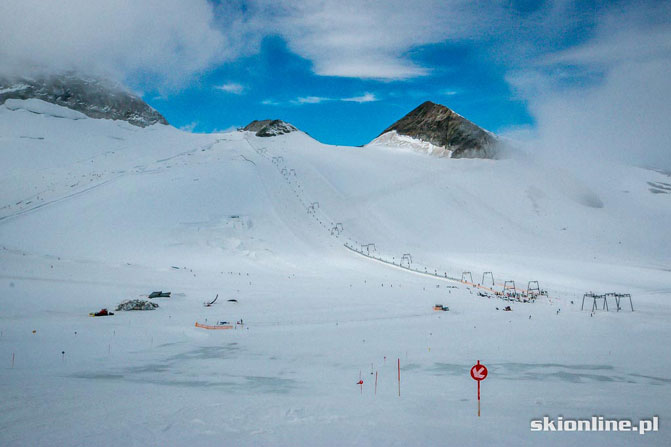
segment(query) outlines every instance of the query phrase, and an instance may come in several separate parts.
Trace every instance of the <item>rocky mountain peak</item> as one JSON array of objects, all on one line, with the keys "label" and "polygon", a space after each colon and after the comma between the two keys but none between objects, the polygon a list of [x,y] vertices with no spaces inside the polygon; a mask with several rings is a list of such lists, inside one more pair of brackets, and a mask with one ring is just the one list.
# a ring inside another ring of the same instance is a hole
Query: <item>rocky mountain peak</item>
[{"label": "rocky mountain peak", "polygon": [[443,148],[450,153],[452,158],[494,158],[497,141],[495,136],[445,106],[428,101],[426,101],[399,120],[383,131],[380,136],[393,131],[400,135],[408,136]]}]

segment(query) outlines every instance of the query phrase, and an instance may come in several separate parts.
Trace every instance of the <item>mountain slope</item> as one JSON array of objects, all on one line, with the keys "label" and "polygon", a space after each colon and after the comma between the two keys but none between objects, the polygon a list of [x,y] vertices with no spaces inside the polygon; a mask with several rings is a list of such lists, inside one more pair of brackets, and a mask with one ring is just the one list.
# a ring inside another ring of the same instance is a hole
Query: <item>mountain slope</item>
[{"label": "mountain slope", "polygon": [[71,74],[66,75],[37,77],[33,78],[0,78],[0,104],[4,104],[7,99],[38,99],[80,112],[91,118],[101,118],[126,121],[138,127],[146,127],[157,123],[167,125],[167,121],[160,113],[145,103],[142,99],[123,88],[110,82],[92,78],[84,78]]},{"label": "mountain slope", "polygon": [[[664,262],[668,237],[659,233],[660,223],[669,221],[668,194],[651,194],[648,182],[669,182],[663,174],[634,168],[613,168],[612,176],[582,181],[556,168],[550,169],[517,160],[461,160],[457,163],[373,147],[365,149],[323,145],[301,132],[292,132],[268,139],[241,132],[196,136],[167,126],[134,131],[135,127],[104,120],[55,118],[53,109],[46,115],[35,114],[36,107],[11,102],[12,110],[0,105],[0,130],[3,136],[0,164],[11,167],[0,179],[0,219],[25,215],[1,224],[4,236],[25,234],[28,220],[35,230],[34,249],[60,243],[60,235],[71,232],[73,239],[94,237],[102,250],[94,253],[118,252],[153,253],[162,240],[177,238],[164,257],[178,257],[187,232],[180,231],[185,216],[195,222],[201,214],[211,221],[202,234],[213,234],[196,243],[191,254],[196,259],[200,250],[208,250],[229,225],[237,230],[224,238],[223,246],[254,247],[230,253],[273,253],[274,258],[294,257],[292,247],[302,247],[301,238],[311,241],[299,256],[319,256],[333,241],[321,242],[321,226],[309,230],[313,216],[319,216],[322,224],[343,223],[348,236],[362,243],[368,241],[395,257],[413,249],[413,256],[431,265],[461,269],[459,259],[446,263],[444,254],[484,264],[491,262],[490,252],[523,262],[542,252],[547,259],[579,259],[587,253],[598,260],[613,257],[639,265]],[[133,221],[125,204],[127,195],[137,195],[135,212],[144,229],[129,230],[136,240],[126,246],[112,237],[120,226]],[[169,212],[159,223],[168,233],[152,232],[153,217],[144,222],[144,209],[153,209],[163,202],[166,210],[191,208],[185,213]],[[118,209],[119,221],[83,217],[79,225],[71,225],[70,216],[85,216],[95,207],[99,217]],[[63,221],[46,209],[65,207],[65,197],[71,197]],[[114,199],[100,195],[124,184],[123,192]],[[308,211],[305,206],[318,201],[318,210]],[[288,230],[280,237],[268,228]],[[212,259],[220,249],[216,249],[202,259]],[[240,216],[241,225],[229,216]],[[534,261],[526,267],[540,268]]]},{"label": "mountain slope", "polygon": [[393,136],[392,132],[402,136],[407,136],[438,147],[444,149],[435,153],[444,156],[450,156],[454,158],[495,158],[497,140],[493,135],[444,106],[426,101],[383,131],[371,144],[395,144],[397,139]]}]

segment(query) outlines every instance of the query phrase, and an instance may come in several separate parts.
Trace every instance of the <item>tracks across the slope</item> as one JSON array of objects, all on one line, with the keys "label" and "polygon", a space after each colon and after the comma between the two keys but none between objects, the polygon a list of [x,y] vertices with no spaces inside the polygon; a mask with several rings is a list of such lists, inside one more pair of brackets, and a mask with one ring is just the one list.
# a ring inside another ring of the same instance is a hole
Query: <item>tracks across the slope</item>
[{"label": "tracks across the slope", "polygon": [[[368,259],[408,272],[446,281],[454,282],[467,287],[471,287],[485,292],[484,297],[492,296],[506,300],[523,302],[519,298],[524,296],[525,290],[515,288],[515,296],[508,296],[503,292],[498,292],[488,287],[459,279],[450,275],[445,270],[439,275],[439,269],[426,267],[422,270],[418,263],[412,261],[411,257],[404,255],[397,264],[395,257],[390,258],[379,255],[371,254],[371,245],[373,253],[379,253],[374,243],[365,244],[348,236],[343,225],[330,217],[323,211],[319,201],[308,200],[305,196],[305,191],[298,179],[296,170],[288,166],[283,156],[272,156],[267,149],[255,147],[246,135],[244,140],[256,153],[273,164],[288,184],[307,213],[311,217],[328,232],[329,236],[339,240],[346,249]],[[404,266],[404,257],[406,261]]]},{"label": "tracks across the slope", "polygon": [[[90,175],[94,175],[98,177],[98,181],[75,190],[55,197],[0,217],[0,223],[7,221],[20,216],[34,212],[42,208],[82,195],[86,194],[106,185],[119,180],[127,176],[136,175],[151,174],[159,169],[149,169],[149,166],[139,165],[131,169],[118,171],[107,171],[88,173]],[[225,139],[218,138],[213,141],[179,153],[166,158],[157,160],[152,163],[157,167],[164,163],[181,157],[185,157],[202,151],[206,151]],[[20,201],[30,205],[33,199],[48,192],[48,190],[39,192],[29,199],[25,199]],[[89,162],[92,158],[84,160]]]},{"label": "tracks across the slope", "polygon": [[405,266],[400,263],[398,264],[383,258],[368,254],[351,246],[346,242],[344,245],[347,249],[365,258],[385,264],[392,267],[424,276],[428,276],[432,278],[461,284],[465,283],[460,280],[451,276],[448,276],[446,271],[442,276],[436,273],[431,273],[427,270],[423,271],[420,269],[414,269],[409,266]]}]

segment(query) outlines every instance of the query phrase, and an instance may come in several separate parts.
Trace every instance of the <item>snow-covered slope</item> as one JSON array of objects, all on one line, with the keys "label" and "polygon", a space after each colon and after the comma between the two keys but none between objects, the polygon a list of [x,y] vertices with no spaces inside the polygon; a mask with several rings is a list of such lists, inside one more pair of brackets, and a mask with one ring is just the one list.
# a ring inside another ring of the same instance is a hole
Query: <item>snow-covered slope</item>
[{"label": "snow-covered slope", "polygon": [[44,115],[50,117],[72,119],[72,120],[87,119],[86,115],[80,112],[50,103],[35,98],[31,98],[26,100],[12,99],[7,99],[4,104],[7,109],[13,111],[22,110],[40,115]]},{"label": "snow-covered slope", "polygon": [[409,150],[430,155],[441,157],[450,157],[453,152],[443,146],[437,146],[425,141],[405,135],[400,135],[394,129],[379,136],[365,146],[380,146]]},{"label": "snow-covered slope", "polygon": [[[671,179],[660,172],[615,166],[609,174],[587,180],[525,161],[436,159],[414,151],[326,146],[299,131],[264,139],[249,132],[192,135],[161,124],[142,128],[119,121],[83,118],[26,101],[0,106],[0,357],[0,440],[3,445],[163,444],[238,445],[440,445],[448,438],[459,446],[489,443],[564,445],[577,439],[566,433],[529,433],[529,420],[548,414],[581,417],[597,414],[617,418],[671,417],[668,369],[671,361],[661,342],[669,337],[671,281],[671,194],[655,193]],[[478,284],[484,271],[492,271],[499,291],[504,280],[515,280],[520,289],[537,279],[550,295],[528,304],[478,296],[479,288],[455,281],[466,270]],[[90,319],[87,313],[156,290],[173,291],[157,310]],[[632,293],[636,312],[580,311],[583,291]],[[644,436],[588,434],[578,441],[598,445],[665,444],[669,431]],[[483,386],[483,416],[477,419],[474,383],[467,371],[479,359],[491,369]],[[193,324],[245,319],[231,331],[206,331]],[[401,362],[402,392],[398,397],[397,360]],[[436,302],[450,306],[450,312],[433,312]],[[218,294],[220,299],[212,308],[201,305]]]}]

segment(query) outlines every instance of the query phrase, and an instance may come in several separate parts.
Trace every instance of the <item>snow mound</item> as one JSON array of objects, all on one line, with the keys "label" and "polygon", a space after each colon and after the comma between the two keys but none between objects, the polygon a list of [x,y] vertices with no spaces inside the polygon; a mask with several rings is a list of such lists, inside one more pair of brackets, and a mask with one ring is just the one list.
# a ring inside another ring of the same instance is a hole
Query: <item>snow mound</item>
[{"label": "snow mound", "polygon": [[403,149],[407,149],[418,152],[441,157],[451,157],[452,151],[442,146],[437,146],[431,143],[405,135],[400,135],[394,129],[381,135],[370,142],[367,146],[383,146]]},{"label": "snow mound", "polygon": [[49,103],[39,99],[32,98],[24,100],[16,99],[8,99],[4,102],[6,108],[13,111],[22,110],[37,114],[49,116],[57,118],[62,118],[74,120],[87,119],[86,115],[80,112],[64,107]]}]

